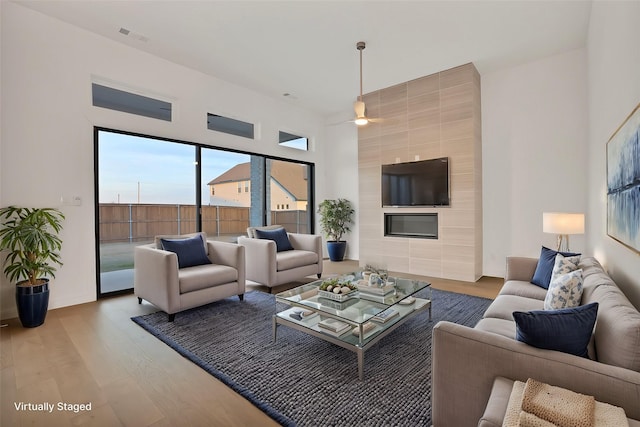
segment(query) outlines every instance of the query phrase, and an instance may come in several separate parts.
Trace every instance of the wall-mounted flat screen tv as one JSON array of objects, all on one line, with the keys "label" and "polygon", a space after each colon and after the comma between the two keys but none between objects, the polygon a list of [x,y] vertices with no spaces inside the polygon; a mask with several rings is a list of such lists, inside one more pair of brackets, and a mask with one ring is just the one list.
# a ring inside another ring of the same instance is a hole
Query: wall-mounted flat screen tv
[{"label": "wall-mounted flat screen tv", "polygon": [[448,157],[419,161],[382,165],[382,207],[393,207],[408,206],[413,207],[422,206],[450,206],[449,175],[449,161]]}]

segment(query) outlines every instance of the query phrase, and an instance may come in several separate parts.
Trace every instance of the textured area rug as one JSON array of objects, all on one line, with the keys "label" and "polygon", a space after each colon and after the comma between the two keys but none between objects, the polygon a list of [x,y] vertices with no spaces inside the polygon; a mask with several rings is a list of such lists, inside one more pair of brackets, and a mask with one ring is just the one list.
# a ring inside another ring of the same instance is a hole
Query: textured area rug
[{"label": "textured area rug", "polygon": [[[242,395],[279,423],[286,426],[431,426],[431,336],[433,327],[440,319],[474,327],[492,300],[447,292],[433,289],[432,321],[428,321],[428,312],[409,320],[365,353],[365,380],[358,381],[357,358],[355,353],[284,326],[279,326],[277,342],[272,341],[272,316],[275,310],[275,297],[261,292],[246,293],[243,303],[235,297],[177,314],[174,323],[167,322],[166,313],[160,312],[132,318],[139,325]],[[422,290],[419,296],[428,296],[428,290]]]}]

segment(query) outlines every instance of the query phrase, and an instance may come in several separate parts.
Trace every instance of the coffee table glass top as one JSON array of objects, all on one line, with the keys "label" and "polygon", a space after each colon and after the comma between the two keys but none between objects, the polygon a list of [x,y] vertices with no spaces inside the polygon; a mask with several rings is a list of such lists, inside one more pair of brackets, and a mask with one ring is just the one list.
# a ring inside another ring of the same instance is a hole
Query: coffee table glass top
[{"label": "coffee table glass top", "polygon": [[[388,283],[394,283],[394,290],[386,295],[372,295],[359,291],[355,291],[350,299],[341,302],[323,297],[319,292],[319,287],[325,279],[319,280],[276,294],[276,300],[301,307],[307,307],[314,311],[328,314],[334,317],[341,318],[355,324],[362,324],[392,306],[397,304],[421,290],[431,286],[427,282],[395,277],[388,277]],[[336,277],[341,281],[348,280],[354,283],[363,280],[361,271]]]}]

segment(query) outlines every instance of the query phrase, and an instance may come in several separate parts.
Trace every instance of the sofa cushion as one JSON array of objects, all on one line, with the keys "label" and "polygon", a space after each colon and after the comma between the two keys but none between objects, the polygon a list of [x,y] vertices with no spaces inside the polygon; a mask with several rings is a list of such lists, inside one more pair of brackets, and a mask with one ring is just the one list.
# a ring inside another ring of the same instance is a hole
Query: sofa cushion
[{"label": "sofa cushion", "polygon": [[496,318],[514,321],[513,314],[514,311],[520,311],[543,310],[543,301],[535,299],[511,295],[499,295],[491,304],[485,312],[483,318]]},{"label": "sofa cushion", "polygon": [[211,261],[208,259],[201,235],[196,235],[192,237],[179,239],[168,239],[162,238],[161,242],[164,250],[170,251],[176,253],[178,260],[178,265],[180,269],[195,266],[207,264],[211,264]]},{"label": "sofa cushion", "polygon": [[559,351],[583,357],[588,357],[588,346],[596,320],[598,309],[598,302],[582,306],[551,311],[514,312],[513,316],[516,323],[516,339],[538,348]]},{"label": "sofa cushion", "polygon": [[548,288],[550,282],[553,269],[555,262],[555,256],[559,253],[566,257],[569,256],[576,256],[581,254],[566,252],[559,252],[542,246],[541,253],[531,283],[532,283],[546,289]]},{"label": "sofa cushion", "polygon": [[516,325],[514,321],[504,319],[492,318],[483,318],[476,324],[475,329],[481,330],[504,336],[511,339],[515,339],[516,335]]},{"label": "sofa cushion", "polygon": [[314,252],[299,250],[292,250],[288,251],[277,253],[276,258],[276,265],[277,271],[289,270],[295,268],[314,264],[318,262],[318,255]]},{"label": "sofa cushion", "polygon": [[215,264],[217,265],[203,265],[180,269],[178,274],[180,293],[185,293],[233,282],[238,280],[238,273],[236,269],[228,266]]},{"label": "sofa cushion", "polygon": [[592,275],[597,275],[598,280],[606,280],[608,284],[613,284],[613,280],[605,273],[603,268],[596,258],[592,257],[582,257],[578,264],[578,268],[583,270],[583,279],[586,281],[587,278]]},{"label": "sofa cushion", "polygon": [[527,281],[512,280],[505,282],[505,283],[499,293],[499,295],[512,295],[541,300],[545,299],[547,292],[548,291],[544,289]]},{"label": "sofa cushion", "polygon": [[583,294],[583,303],[597,301],[600,305],[595,332],[595,346],[598,358],[600,362],[640,372],[640,313],[629,301],[618,287],[605,285],[595,287],[592,292]]},{"label": "sofa cushion", "polygon": [[276,229],[271,230],[267,230],[255,229],[254,231],[256,238],[263,239],[273,240],[276,244],[276,248],[277,252],[281,252],[285,251],[294,250],[289,240],[287,232],[284,228],[281,227]]},{"label": "sofa cushion", "polygon": [[582,270],[575,270],[565,274],[553,277],[550,283],[544,303],[544,310],[553,310],[571,307],[576,307],[580,305],[583,290],[582,279]]}]

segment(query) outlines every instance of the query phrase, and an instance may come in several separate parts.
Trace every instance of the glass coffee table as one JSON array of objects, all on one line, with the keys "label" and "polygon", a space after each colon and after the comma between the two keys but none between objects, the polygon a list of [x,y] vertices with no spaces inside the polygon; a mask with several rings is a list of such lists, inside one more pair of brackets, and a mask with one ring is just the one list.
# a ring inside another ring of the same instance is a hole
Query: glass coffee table
[{"label": "glass coffee table", "polygon": [[[348,282],[360,288],[344,295],[320,290],[320,286],[326,279],[315,281],[275,295],[275,313],[273,317],[273,340],[277,342],[277,329],[279,325],[284,325],[324,340],[357,353],[359,379],[364,380],[364,355],[367,350],[408,320],[428,310],[431,322],[431,290],[430,283],[396,277],[389,277],[386,286],[374,289],[367,287],[361,271],[336,277],[341,283]],[[429,292],[428,298],[418,298],[413,295],[427,287]]]}]

